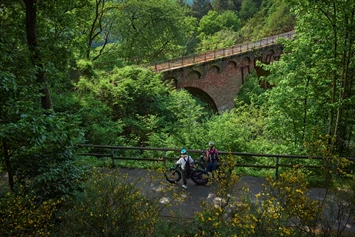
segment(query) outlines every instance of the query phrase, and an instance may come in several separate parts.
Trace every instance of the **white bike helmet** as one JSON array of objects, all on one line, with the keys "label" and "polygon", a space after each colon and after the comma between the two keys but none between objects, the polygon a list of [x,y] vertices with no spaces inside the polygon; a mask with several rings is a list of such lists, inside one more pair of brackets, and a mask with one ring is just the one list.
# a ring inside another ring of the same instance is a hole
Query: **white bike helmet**
[{"label": "white bike helmet", "polygon": [[209,142],[209,146],[212,147],[214,146],[214,142],[210,141],[212,142]]}]

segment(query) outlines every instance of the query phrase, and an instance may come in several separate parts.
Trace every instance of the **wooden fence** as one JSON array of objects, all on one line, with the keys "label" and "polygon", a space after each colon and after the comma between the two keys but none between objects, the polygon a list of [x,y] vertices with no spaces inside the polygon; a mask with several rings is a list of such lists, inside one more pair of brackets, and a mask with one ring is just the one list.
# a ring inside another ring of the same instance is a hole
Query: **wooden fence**
[{"label": "wooden fence", "polygon": [[[105,145],[79,144],[80,147],[89,149],[89,151],[77,154],[77,155],[82,156],[90,156],[100,158],[106,157],[111,159],[113,168],[115,165],[115,160],[131,160],[157,162],[162,162],[166,168],[166,161],[176,161],[180,153],[181,149],[175,148],[164,148],[142,147],[113,146]],[[244,164],[236,164],[237,167],[265,168],[270,169],[275,169],[275,177],[279,177],[279,167],[285,167],[292,168],[296,165],[291,161],[308,159],[317,160],[325,160],[325,157],[311,157],[303,155],[291,155],[269,154],[261,154],[241,152],[233,152],[219,151],[220,156],[222,157],[225,155],[231,155],[239,157],[248,158],[262,157],[266,159],[272,159],[272,165]],[[118,153],[124,156],[119,156],[117,151],[130,151],[156,151],[161,152],[161,156],[155,158],[141,157],[130,157],[126,156],[124,152]],[[188,154],[196,154],[200,157],[201,153],[205,154],[205,150],[191,150],[187,149]],[[300,165],[304,168],[311,169],[320,169],[325,166],[319,165]],[[176,152],[176,157],[167,157],[167,152]],[[290,161],[287,165],[285,162],[280,162],[280,159],[287,159]],[[349,157],[345,158],[353,162],[355,159],[354,157]],[[351,171],[355,168],[347,168],[346,171]],[[194,158],[196,156],[190,155]],[[100,152],[102,151],[107,153]]]}]

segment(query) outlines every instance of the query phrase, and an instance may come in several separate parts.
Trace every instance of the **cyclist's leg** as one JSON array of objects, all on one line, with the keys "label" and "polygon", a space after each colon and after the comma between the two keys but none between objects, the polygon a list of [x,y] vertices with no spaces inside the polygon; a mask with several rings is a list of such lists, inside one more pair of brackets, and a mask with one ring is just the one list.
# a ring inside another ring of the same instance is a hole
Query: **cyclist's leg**
[{"label": "cyclist's leg", "polygon": [[209,174],[210,178],[213,178],[214,176],[214,164],[210,162],[207,162],[207,165],[206,170]]},{"label": "cyclist's leg", "polygon": [[187,171],[186,170],[182,170],[183,181],[183,185],[185,185],[186,187],[187,183]]},{"label": "cyclist's leg", "polygon": [[206,169],[207,172],[212,172],[213,170],[213,164],[209,162],[207,162]]}]

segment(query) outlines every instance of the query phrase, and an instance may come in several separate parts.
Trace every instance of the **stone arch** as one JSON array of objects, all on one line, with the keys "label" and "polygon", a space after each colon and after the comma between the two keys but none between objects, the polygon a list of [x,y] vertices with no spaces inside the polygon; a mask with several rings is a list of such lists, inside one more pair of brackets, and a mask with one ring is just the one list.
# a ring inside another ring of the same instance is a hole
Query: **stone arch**
[{"label": "stone arch", "polygon": [[247,56],[243,58],[242,59],[239,67],[241,76],[241,80],[242,86],[245,82],[245,80],[248,74],[250,74],[253,67],[251,64],[252,61],[250,57]]},{"label": "stone arch", "polygon": [[196,80],[201,79],[201,74],[200,72],[196,70],[193,70],[189,72],[187,76],[190,80]]},{"label": "stone arch", "polygon": [[265,55],[263,63],[269,63],[275,60],[274,59],[275,52],[271,47],[269,50],[265,52]]},{"label": "stone arch", "polygon": [[187,90],[192,96],[200,100],[206,104],[209,111],[213,111],[213,113],[217,113],[218,111],[217,105],[216,104],[212,98],[204,91],[198,88],[194,87],[184,87],[183,89]]},{"label": "stone arch", "polygon": [[214,64],[210,66],[208,70],[208,73],[213,73],[217,74],[220,73],[220,67]]},{"label": "stone arch", "polygon": [[237,68],[237,63],[235,61],[231,60],[232,61],[228,61],[227,66],[228,69],[233,69]]},{"label": "stone arch", "polygon": [[225,71],[227,76],[231,76],[236,74],[237,72],[237,63],[234,61],[228,61],[226,65]]}]

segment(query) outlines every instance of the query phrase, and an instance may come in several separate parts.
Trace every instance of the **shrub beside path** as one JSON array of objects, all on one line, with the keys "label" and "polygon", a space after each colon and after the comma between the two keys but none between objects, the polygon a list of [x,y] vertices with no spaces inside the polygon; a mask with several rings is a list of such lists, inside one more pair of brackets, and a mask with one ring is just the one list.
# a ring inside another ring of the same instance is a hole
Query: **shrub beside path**
[{"label": "shrub beside path", "polygon": [[[186,190],[181,187],[182,180],[175,184],[170,184],[161,173],[159,178],[148,187],[142,187],[143,191],[149,189],[159,190],[160,185],[168,185],[173,187],[178,193],[184,197],[184,200],[180,202],[170,208],[163,211],[162,216],[169,218],[171,217],[171,212],[172,210],[177,218],[181,217],[186,219],[192,219],[195,213],[201,211],[200,202],[201,198],[209,202],[213,203],[219,200],[215,193],[216,184],[212,183],[203,186],[197,185],[190,180],[188,180],[188,189]],[[260,177],[242,176],[240,182],[237,184],[239,188],[244,187],[249,189],[252,196],[254,196],[264,190],[263,184],[267,183],[265,178]],[[151,178],[152,172],[144,169],[134,169],[120,168],[120,174],[128,174],[129,177],[133,179],[144,178]],[[321,188],[309,188],[309,197],[314,200],[321,199],[324,197],[325,189]],[[345,232],[355,237],[355,222],[352,220],[346,227]],[[0,175],[0,188],[7,184],[7,176],[5,172]],[[172,200],[172,197],[167,197],[160,201],[163,202],[167,200]],[[237,193],[233,195],[238,195]]]},{"label": "shrub beside path", "polygon": [[[184,196],[184,201],[178,203],[178,205],[171,207],[171,209],[165,211],[162,215],[167,217],[171,217],[170,211],[173,211],[177,216],[185,218],[193,218],[195,212],[201,211],[200,202],[201,199],[207,200],[212,203],[218,201],[218,197],[216,196],[214,192],[216,185],[212,183],[205,185],[196,185],[193,181],[188,179],[187,182],[188,189],[186,190],[181,187],[182,180],[175,184],[171,184],[162,177],[158,182],[162,181],[163,185],[171,185]],[[263,184],[267,183],[265,178],[261,177],[242,176],[240,182],[237,184],[239,188],[244,187],[248,188],[253,196],[254,196],[264,190]],[[149,177],[149,171],[142,169],[127,169],[121,168],[121,172],[127,174],[131,177]],[[314,200],[321,199],[324,197],[325,189],[321,188],[309,188],[309,197]],[[351,221],[346,227],[345,232],[350,234],[355,233],[355,222]],[[157,182],[156,186],[157,185],[161,185]],[[145,187],[148,188],[153,188],[151,187]]]}]

